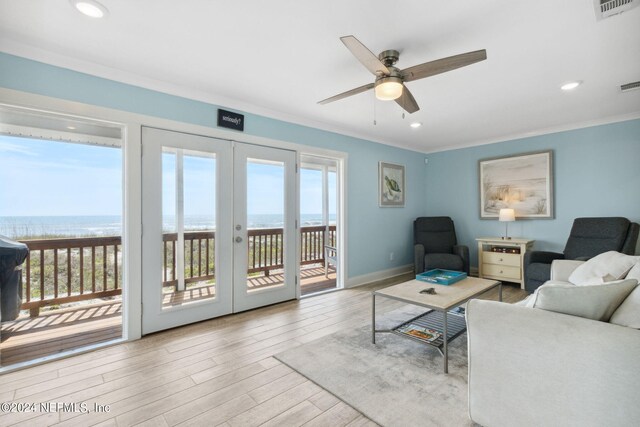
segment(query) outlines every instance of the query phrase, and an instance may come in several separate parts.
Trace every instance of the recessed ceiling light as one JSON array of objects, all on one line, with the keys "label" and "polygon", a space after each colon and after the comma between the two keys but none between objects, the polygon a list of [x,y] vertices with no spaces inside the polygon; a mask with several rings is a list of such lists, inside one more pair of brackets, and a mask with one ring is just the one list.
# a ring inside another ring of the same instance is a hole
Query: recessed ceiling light
[{"label": "recessed ceiling light", "polygon": [[108,12],[105,6],[94,0],[70,0],[70,2],[78,11],[87,16],[94,18],[101,18],[105,16]]},{"label": "recessed ceiling light", "polygon": [[67,126],[67,129],[71,130],[75,130],[77,128],[74,126]]},{"label": "recessed ceiling light", "polygon": [[418,128],[423,125],[422,124],[421,122],[414,122],[410,124],[410,127],[414,128]]},{"label": "recessed ceiling light", "polygon": [[569,91],[574,89],[578,87],[578,86],[582,84],[582,81],[574,81],[563,84],[561,87],[561,89],[565,91]]}]

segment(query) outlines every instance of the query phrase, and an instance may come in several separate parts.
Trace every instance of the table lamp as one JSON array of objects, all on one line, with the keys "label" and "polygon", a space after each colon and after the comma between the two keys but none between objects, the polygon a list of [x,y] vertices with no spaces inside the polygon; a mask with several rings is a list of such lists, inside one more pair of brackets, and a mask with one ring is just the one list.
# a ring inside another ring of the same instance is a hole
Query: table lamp
[{"label": "table lamp", "polygon": [[511,209],[507,208],[505,209],[500,209],[499,216],[499,221],[501,222],[505,222],[505,236],[502,237],[503,240],[510,240],[511,238],[512,237],[508,237],[508,222],[516,221],[515,220],[515,213],[514,209]]}]

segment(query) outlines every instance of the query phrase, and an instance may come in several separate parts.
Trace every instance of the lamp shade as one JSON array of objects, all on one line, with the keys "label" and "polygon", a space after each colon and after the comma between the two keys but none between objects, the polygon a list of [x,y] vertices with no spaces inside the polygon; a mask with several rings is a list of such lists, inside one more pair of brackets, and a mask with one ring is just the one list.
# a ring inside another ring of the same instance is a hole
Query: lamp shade
[{"label": "lamp shade", "polygon": [[375,94],[377,99],[382,100],[394,100],[398,98],[402,95],[403,89],[402,79],[392,76],[377,79],[375,85]]},{"label": "lamp shade", "polygon": [[508,222],[515,221],[515,211],[514,209],[510,209],[506,208],[508,209],[500,209],[499,216],[499,221],[504,222]]}]

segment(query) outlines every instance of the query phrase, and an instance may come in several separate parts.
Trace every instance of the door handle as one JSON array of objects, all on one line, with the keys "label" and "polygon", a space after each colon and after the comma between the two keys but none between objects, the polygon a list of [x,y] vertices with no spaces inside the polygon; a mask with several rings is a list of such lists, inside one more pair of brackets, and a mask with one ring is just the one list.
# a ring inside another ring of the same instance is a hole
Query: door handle
[{"label": "door handle", "polygon": [[241,243],[243,239],[241,238],[243,237],[238,236],[235,238],[235,242],[237,243]]}]

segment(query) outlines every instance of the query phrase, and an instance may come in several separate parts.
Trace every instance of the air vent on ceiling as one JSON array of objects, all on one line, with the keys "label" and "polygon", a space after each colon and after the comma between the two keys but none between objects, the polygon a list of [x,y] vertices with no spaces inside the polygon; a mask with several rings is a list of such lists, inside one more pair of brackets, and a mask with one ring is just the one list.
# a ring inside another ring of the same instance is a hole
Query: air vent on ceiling
[{"label": "air vent on ceiling", "polygon": [[637,82],[633,82],[621,85],[620,88],[621,92],[626,92],[634,90],[640,89],[640,81],[635,81]]},{"label": "air vent on ceiling", "polygon": [[639,0],[594,0],[594,4],[596,15],[597,20],[604,19],[631,9],[637,6],[640,2]]}]

